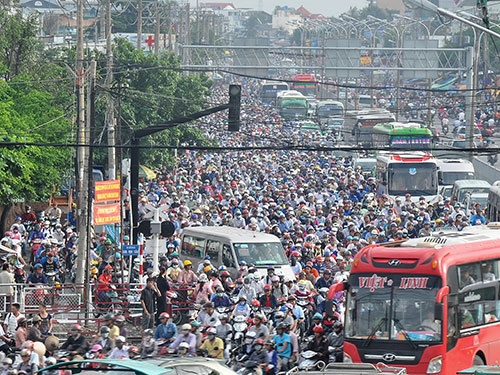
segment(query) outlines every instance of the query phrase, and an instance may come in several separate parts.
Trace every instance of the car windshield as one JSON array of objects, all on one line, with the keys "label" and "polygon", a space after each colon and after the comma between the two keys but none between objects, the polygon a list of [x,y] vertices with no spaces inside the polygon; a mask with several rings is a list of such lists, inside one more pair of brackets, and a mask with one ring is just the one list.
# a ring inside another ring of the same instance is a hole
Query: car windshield
[{"label": "car windshield", "polygon": [[438,342],[442,340],[441,323],[435,315],[435,299],[437,291],[441,285],[439,278],[430,276],[408,277],[408,275],[389,275],[385,276],[375,275],[356,275],[349,278],[352,287],[348,295],[348,305],[346,309],[346,337],[357,339],[367,340],[367,345],[372,340],[405,340],[411,343],[418,341],[431,341]]},{"label": "car windshield", "polygon": [[235,243],[233,244],[238,261],[244,261],[248,264],[253,264],[257,266],[266,265],[284,265],[289,264],[281,243],[273,242],[275,243]]}]

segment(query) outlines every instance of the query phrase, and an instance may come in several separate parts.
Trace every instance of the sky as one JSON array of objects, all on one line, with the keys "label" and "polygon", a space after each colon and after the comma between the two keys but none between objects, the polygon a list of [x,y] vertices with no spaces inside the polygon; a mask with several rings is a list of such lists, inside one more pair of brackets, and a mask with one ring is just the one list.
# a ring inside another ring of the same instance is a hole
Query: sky
[{"label": "sky", "polygon": [[[259,9],[259,3],[263,10],[272,13],[272,10],[277,6],[287,6],[297,8],[302,5],[312,13],[320,13],[326,16],[337,16],[348,11],[352,7],[365,8],[368,4],[368,0],[217,0],[216,2],[232,2],[236,8],[248,8]],[[213,2],[209,0],[196,0],[200,2]],[[191,5],[196,6],[195,0],[191,0]]]}]

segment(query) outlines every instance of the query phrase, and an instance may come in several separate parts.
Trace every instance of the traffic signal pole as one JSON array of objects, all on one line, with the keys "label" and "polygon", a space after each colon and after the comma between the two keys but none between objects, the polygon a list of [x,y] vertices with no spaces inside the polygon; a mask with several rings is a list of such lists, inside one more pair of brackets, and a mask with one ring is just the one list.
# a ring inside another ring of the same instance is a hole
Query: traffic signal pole
[{"label": "traffic signal pole", "polygon": [[[229,103],[214,107],[182,117],[176,118],[168,122],[145,128],[136,130],[132,135],[131,143],[130,178],[131,214],[133,223],[138,223],[139,181],[140,149],[141,149],[140,142],[141,138],[145,137],[176,126],[185,123],[228,109],[229,109],[228,121],[229,125],[228,131],[238,131],[240,124],[240,114],[241,86],[237,85],[229,85]],[[136,236],[132,235],[132,240],[135,245],[137,241]]]}]

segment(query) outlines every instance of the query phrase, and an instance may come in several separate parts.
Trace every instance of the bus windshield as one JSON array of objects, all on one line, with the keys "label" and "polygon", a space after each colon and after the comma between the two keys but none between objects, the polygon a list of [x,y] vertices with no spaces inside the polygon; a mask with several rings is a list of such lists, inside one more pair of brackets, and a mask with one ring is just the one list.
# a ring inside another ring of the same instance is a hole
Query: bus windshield
[{"label": "bus windshield", "polygon": [[[413,344],[417,341],[436,342],[442,342],[441,322],[435,315],[435,298],[441,284],[439,277],[411,277],[400,275],[382,277],[378,275],[365,276],[361,275],[356,275],[350,279],[352,287],[348,295],[346,314],[346,338],[361,339],[368,345],[374,340],[405,340]],[[374,277],[381,280],[374,282]]]},{"label": "bus windshield", "polygon": [[282,247],[281,243],[235,243],[233,244],[237,259],[245,261],[248,264],[254,264],[255,266],[280,265],[285,265],[289,264]]},{"label": "bus windshield", "polygon": [[414,195],[424,195],[422,196],[436,195],[438,188],[438,180],[435,178],[437,165],[433,163],[394,163],[389,166],[388,187],[388,194],[395,196],[403,196],[407,193]]}]

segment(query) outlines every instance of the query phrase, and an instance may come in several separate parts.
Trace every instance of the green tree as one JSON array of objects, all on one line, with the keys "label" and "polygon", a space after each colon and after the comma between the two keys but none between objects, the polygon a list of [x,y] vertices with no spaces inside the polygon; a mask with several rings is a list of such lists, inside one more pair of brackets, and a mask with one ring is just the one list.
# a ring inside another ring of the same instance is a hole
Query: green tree
[{"label": "green tree", "polygon": [[36,39],[37,27],[36,27],[38,20],[35,14],[26,17],[22,14],[21,10],[17,10],[14,14],[10,14],[7,8],[0,8],[0,46],[0,74],[3,79],[8,80],[23,72],[29,71],[29,69],[36,62],[35,55],[35,50],[40,49],[41,43]]},{"label": "green tree", "polygon": [[[208,107],[206,100],[212,82],[205,74],[187,75],[180,73],[180,63],[178,57],[172,54],[166,53],[158,55],[144,53],[126,40],[120,39],[114,44],[115,81],[112,88],[104,88],[111,91],[119,108],[122,139],[120,143],[125,144],[130,140],[132,132],[137,129],[157,125]],[[181,125],[174,128],[160,132],[142,141],[144,143],[173,146],[184,143],[196,143],[202,145],[207,144],[200,132],[190,127]],[[154,166],[168,163],[172,156],[164,149],[153,149],[141,152],[141,162]],[[98,100],[97,121],[98,126],[104,122],[105,101],[101,95]],[[97,149],[95,155],[95,163],[100,164],[106,164],[106,151]],[[103,60],[100,70],[105,69]],[[96,134],[101,132],[98,128]]]},{"label": "green tree", "polygon": [[[0,136],[0,179],[2,183],[0,187],[0,204],[9,206],[13,198],[23,198],[27,201],[38,201],[48,199],[53,186],[59,185],[63,172],[72,167],[68,162],[71,158],[72,148],[60,147],[45,147],[44,144],[67,142],[70,138],[68,130],[71,126],[63,111],[57,109],[54,105],[53,97],[48,93],[31,88],[29,84],[19,81],[25,76],[19,76],[10,84],[0,81],[0,121],[2,125]],[[23,145],[33,143],[37,145]]]}]

